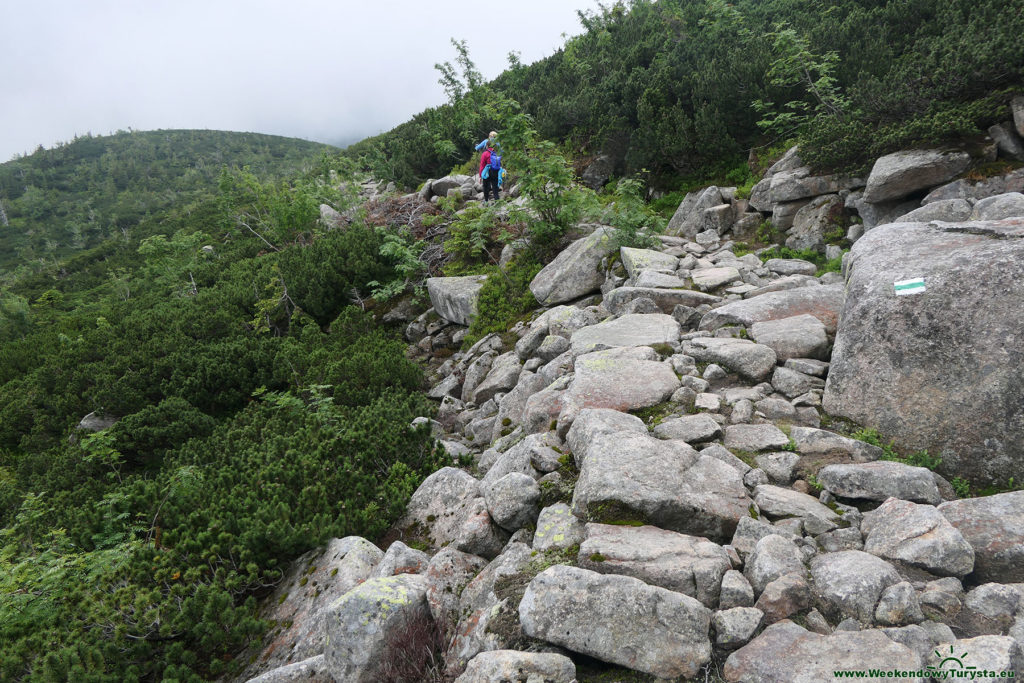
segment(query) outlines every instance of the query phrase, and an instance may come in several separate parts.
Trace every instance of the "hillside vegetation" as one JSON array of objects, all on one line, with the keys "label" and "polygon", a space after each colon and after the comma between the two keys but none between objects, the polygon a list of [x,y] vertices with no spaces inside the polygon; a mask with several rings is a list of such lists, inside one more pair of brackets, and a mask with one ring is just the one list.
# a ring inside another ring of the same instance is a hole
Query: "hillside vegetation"
[{"label": "hillside vegetation", "polygon": [[[957,0],[939,3],[922,0],[807,2],[803,0],[711,0],[630,0],[581,17],[586,31],[549,58],[528,66],[512,58],[509,69],[489,85],[516,100],[534,117],[539,134],[583,154],[610,153],[621,176],[647,169],[656,185],[675,190],[683,178],[718,179],[737,186],[745,183],[747,156],[788,138],[800,138],[807,163],[855,171],[884,153],[915,144],[956,140],[982,132],[989,125],[1008,118],[1006,90],[1024,85],[1024,53],[1018,47],[1024,29],[1024,3],[1019,0]],[[412,188],[427,177],[439,177],[467,157],[484,132],[501,127],[501,119],[447,105],[425,111],[387,133],[348,148],[351,155],[365,155],[377,173]]]},{"label": "hillside vegetation", "polygon": [[332,150],[329,146],[295,139],[259,134],[200,130],[123,131],[111,136],[79,136],[72,141],[0,164],[0,200],[7,216],[7,225],[0,223],[0,278],[19,266],[24,270],[62,259],[114,237],[125,239],[149,236],[137,234],[140,222],[172,206],[181,209],[215,191],[222,166],[248,167],[267,181],[310,170],[319,152]]},{"label": "hillside vegetation", "polygon": [[[234,158],[215,146],[189,161],[150,165],[144,142],[162,137],[190,139],[193,133],[126,136],[115,145],[123,154],[83,163],[76,155],[89,140],[15,162],[48,178],[71,178],[92,164],[125,169],[126,187],[147,187],[157,202],[128,229],[62,262],[15,268],[0,293],[0,679],[44,681],[200,680],[213,678],[234,668],[232,657],[267,627],[256,616],[256,598],[273,585],[290,559],[335,536],[384,534],[420,481],[443,462],[427,430],[410,428],[411,420],[432,410],[422,391],[422,370],[404,357],[405,345],[352,302],[352,289],[396,278],[395,260],[381,255],[385,235],[356,218],[346,231],[328,231],[318,222],[321,201],[345,211],[354,196],[338,189],[347,167],[323,158],[299,158],[296,146],[264,147],[267,175],[211,167],[200,183],[196,159],[216,155],[229,165],[260,159],[247,151]],[[127,193],[73,182],[69,189],[47,188],[47,214],[83,202],[115,211]],[[290,165],[317,169],[285,180],[274,179]],[[90,412],[106,421],[86,429],[75,427]],[[12,210],[12,230],[33,220]],[[136,180],[144,168],[154,168],[149,181]],[[10,205],[23,207],[24,193]]]}]

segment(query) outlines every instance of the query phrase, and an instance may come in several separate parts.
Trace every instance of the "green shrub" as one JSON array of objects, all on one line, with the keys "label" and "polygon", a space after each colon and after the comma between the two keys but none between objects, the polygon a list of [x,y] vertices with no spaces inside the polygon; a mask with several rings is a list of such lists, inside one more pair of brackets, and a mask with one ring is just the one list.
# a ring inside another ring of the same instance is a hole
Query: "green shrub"
[{"label": "green shrub", "polygon": [[478,312],[472,321],[467,335],[463,342],[463,347],[467,348],[486,335],[492,333],[504,333],[519,319],[538,305],[529,288],[529,284],[541,268],[540,264],[524,255],[512,261],[504,270],[496,266],[492,266],[484,270],[489,276],[481,289],[478,302]]}]

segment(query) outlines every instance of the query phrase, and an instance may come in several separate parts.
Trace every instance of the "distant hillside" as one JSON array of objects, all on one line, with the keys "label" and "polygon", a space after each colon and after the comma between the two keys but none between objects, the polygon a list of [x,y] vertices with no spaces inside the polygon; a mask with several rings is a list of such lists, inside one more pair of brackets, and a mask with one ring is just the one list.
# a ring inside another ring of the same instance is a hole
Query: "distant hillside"
[{"label": "distant hillside", "polygon": [[271,135],[201,130],[162,130],[142,132],[120,132],[111,136],[85,136],[48,150],[43,149],[0,165],[0,201],[7,218],[6,225],[0,215],[0,276],[21,264],[57,261],[112,237],[130,233],[142,218],[173,205],[184,206],[214,189],[222,167],[238,168],[248,166],[264,179],[282,178],[312,167],[321,152],[334,149],[327,145]]}]

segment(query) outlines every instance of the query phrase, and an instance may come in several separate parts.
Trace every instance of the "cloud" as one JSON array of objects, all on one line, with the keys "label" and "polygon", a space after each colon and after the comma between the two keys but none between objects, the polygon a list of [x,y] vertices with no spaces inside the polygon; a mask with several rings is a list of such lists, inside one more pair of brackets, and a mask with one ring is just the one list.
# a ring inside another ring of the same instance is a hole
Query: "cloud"
[{"label": "cloud", "polygon": [[332,142],[357,139],[389,129],[422,109],[445,101],[433,64],[455,57],[449,38],[467,39],[471,56],[488,79],[498,75],[506,65],[508,51],[519,50],[525,63],[547,56],[563,44],[562,34],[580,32],[575,10],[596,8],[596,0],[554,3],[549,0],[520,0],[507,6],[383,0],[373,3],[318,0],[296,0],[288,3],[265,0],[151,0],[147,2],[38,0],[30,3],[7,3],[0,10],[0,24],[7,28],[0,69],[4,75],[0,113],[0,160],[73,138],[77,134],[105,134],[119,129],[200,128],[262,132]]}]

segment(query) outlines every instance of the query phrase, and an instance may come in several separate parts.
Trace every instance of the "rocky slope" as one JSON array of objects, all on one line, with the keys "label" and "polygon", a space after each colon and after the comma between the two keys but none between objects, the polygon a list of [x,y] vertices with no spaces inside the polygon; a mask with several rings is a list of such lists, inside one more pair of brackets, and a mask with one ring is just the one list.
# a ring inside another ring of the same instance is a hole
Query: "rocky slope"
[{"label": "rocky slope", "polygon": [[[866,180],[811,174],[793,149],[743,201],[728,188],[708,188],[685,198],[658,249],[616,249],[602,227],[570,245],[536,277],[530,289],[546,308],[505,336],[491,335],[440,364],[431,396],[441,401],[435,429],[452,453],[472,465],[436,471],[416,492],[386,553],[361,539],[343,539],[299,562],[266,608],[278,625],[242,681],[396,681],[426,668],[457,681],[569,682],[604,665],[669,680],[824,681],[838,669],[946,670],[956,661],[985,671],[1024,671],[1024,490],[959,500],[950,480],[928,469],[882,458],[883,449],[849,437],[849,419],[876,428],[902,446],[941,455],[945,475],[996,484],[1024,471],[1024,385],[1021,381],[1024,246],[1024,171],[979,181],[955,178],[977,160],[962,152],[910,151],[880,159]],[[825,248],[824,236],[837,209],[858,212],[843,272],[820,275],[808,261],[737,256],[734,246],[769,214],[788,230],[787,244]],[[406,335],[421,353],[457,344],[475,308],[476,281],[440,278],[429,283],[433,309],[410,324]],[[422,663],[433,649],[442,659]]]}]

